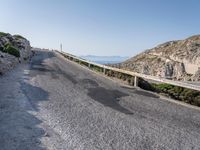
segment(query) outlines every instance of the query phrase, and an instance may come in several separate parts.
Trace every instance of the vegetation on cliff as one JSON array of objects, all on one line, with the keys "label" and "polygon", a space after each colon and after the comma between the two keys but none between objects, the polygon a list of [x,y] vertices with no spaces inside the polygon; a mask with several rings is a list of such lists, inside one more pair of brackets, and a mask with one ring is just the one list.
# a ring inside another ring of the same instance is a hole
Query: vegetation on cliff
[{"label": "vegetation on cliff", "polygon": [[20,53],[18,48],[14,47],[11,43],[8,43],[4,45],[4,47],[0,49],[1,51],[7,53],[16,57],[20,57]]},{"label": "vegetation on cliff", "polygon": [[0,37],[2,37],[8,35],[8,33],[0,32]]},{"label": "vegetation on cliff", "polygon": [[193,90],[181,87],[176,86],[163,83],[152,83],[146,82],[146,84],[140,84],[139,86],[143,89],[152,91],[168,97],[181,101],[200,107],[200,92],[198,91]]},{"label": "vegetation on cliff", "polygon": [[20,54],[19,49],[14,42],[14,41],[11,37],[10,39],[10,35],[8,33],[0,32],[0,39],[1,37],[0,42],[0,51],[5,52],[3,53],[7,53],[16,57],[20,57]]}]

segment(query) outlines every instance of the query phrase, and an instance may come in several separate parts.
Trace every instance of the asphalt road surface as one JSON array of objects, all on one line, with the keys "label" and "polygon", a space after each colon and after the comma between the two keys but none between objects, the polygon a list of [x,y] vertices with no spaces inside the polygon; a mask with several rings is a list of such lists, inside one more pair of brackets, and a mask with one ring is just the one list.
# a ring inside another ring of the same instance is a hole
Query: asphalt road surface
[{"label": "asphalt road surface", "polygon": [[56,150],[74,149],[81,150],[109,149],[124,150],[143,150],[150,149],[167,150],[171,149],[176,150],[189,150],[193,149],[200,150],[200,110],[178,104],[162,99],[158,96],[138,89],[128,88],[103,76],[90,71],[76,64],[65,59],[58,54],[48,51],[37,51],[29,65],[20,65],[16,68],[8,73],[0,77],[0,150],[41,150],[45,149]]}]

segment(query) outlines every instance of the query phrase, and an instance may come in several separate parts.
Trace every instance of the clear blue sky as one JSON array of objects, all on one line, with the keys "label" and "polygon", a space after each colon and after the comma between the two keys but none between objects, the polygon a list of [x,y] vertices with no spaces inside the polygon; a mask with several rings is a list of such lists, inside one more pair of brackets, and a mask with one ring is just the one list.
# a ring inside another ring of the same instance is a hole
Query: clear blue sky
[{"label": "clear blue sky", "polygon": [[58,48],[61,42],[64,50],[77,55],[84,55],[88,54],[99,55],[111,55],[132,56],[146,49],[151,48],[163,42],[178,39],[182,39],[195,34],[200,34],[200,0],[0,0],[0,30],[6,32],[13,34],[21,34],[30,40],[32,45],[33,46],[49,48]]}]

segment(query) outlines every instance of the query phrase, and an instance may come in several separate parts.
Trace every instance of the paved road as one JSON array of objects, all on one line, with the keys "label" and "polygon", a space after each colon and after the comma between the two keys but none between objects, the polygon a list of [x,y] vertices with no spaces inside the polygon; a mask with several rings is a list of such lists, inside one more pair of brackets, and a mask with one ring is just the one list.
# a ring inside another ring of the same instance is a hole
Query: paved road
[{"label": "paved road", "polygon": [[65,60],[60,56],[52,52],[44,51],[37,51],[30,65],[21,65],[12,71],[0,78],[0,149],[5,150],[37,150],[50,149],[54,150],[71,149],[83,149],[87,150],[104,149],[131,150],[135,149],[139,150],[148,149],[196,149],[200,149],[200,112],[199,110],[180,105],[164,100],[153,94],[132,88],[128,88],[118,83],[104,77],[96,74],[73,63]]}]

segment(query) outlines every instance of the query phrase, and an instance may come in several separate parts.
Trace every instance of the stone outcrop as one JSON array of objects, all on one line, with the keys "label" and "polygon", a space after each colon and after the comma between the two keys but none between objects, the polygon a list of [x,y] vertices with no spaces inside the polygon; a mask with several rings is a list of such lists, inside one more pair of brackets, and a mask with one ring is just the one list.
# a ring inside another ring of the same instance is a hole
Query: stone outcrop
[{"label": "stone outcrop", "polygon": [[144,52],[134,57],[133,57],[122,63],[113,65],[115,67],[122,68],[124,69],[155,76],[177,80],[185,80],[200,81],[200,35],[196,35],[191,37],[184,40],[175,41],[171,41],[160,45],[152,49],[147,50]]},{"label": "stone outcrop", "polygon": [[[13,36],[7,33],[4,33],[0,32],[0,74],[2,74],[11,69],[19,63],[20,63],[28,61],[31,56],[31,49],[30,42],[26,39],[23,37],[19,35],[13,35]],[[16,57],[18,56],[14,53],[19,53],[19,57]],[[9,50],[10,46],[13,49]]]}]

